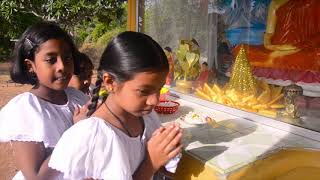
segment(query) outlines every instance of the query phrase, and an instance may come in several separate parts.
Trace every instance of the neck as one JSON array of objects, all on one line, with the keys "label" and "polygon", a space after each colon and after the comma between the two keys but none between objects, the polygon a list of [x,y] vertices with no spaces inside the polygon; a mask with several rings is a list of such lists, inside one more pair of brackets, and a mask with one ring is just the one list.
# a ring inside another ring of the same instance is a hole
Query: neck
[{"label": "neck", "polygon": [[62,105],[68,102],[66,94],[64,90],[55,90],[47,87],[45,86],[39,85],[34,87],[33,87],[30,92],[43,99],[54,104]]},{"label": "neck", "polygon": [[131,114],[127,112],[123,109],[120,107],[115,103],[116,101],[114,100],[112,95],[109,95],[105,102],[104,103],[111,109],[114,114],[120,118],[121,118],[121,120],[125,123],[127,123],[128,120],[133,119],[138,119],[138,118]]},{"label": "neck", "polygon": [[110,123],[114,126],[121,130],[129,136],[131,137],[135,137],[142,134],[143,132],[144,127],[144,123],[140,118],[133,115],[127,112],[117,105],[116,101],[113,99],[112,95],[109,95],[107,99],[97,110],[97,111],[92,115],[100,118]]}]

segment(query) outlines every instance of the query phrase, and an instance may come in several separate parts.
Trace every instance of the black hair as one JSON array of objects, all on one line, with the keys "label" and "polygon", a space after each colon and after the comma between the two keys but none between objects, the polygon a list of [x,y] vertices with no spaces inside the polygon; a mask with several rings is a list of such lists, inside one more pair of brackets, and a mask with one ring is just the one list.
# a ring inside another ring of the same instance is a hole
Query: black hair
[{"label": "black hair", "polygon": [[207,62],[203,62],[202,64],[208,66],[208,63]]},{"label": "black hair", "polygon": [[[94,69],[94,66],[90,58],[84,53],[78,51],[76,54],[75,59],[77,60],[80,67],[80,68],[84,65],[87,70],[87,68],[90,69]],[[79,70],[81,71],[82,69]],[[78,72],[80,73],[82,72]]]},{"label": "black hair", "polygon": [[168,47],[163,48],[166,50],[171,53],[172,51],[172,49],[171,48],[167,46]]},{"label": "black hair", "polygon": [[72,39],[67,32],[60,28],[57,24],[50,22],[41,22],[33,25],[27,28],[25,32],[22,35],[19,40],[16,44],[12,56],[12,65],[10,71],[10,76],[13,81],[17,83],[34,85],[37,84],[37,77],[33,74],[29,72],[24,59],[28,59],[34,61],[35,55],[40,45],[51,39],[59,39],[63,40],[68,43],[72,52],[74,63],[75,68],[74,69],[74,74],[79,74],[79,65],[75,58],[76,49]]},{"label": "black hair", "polygon": [[108,45],[104,51],[101,57],[98,69],[98,76],[96,84],[96,87],[93,92],[92,103],[89,107],[89,111],[87,115],[89,116],[95,111],[97,104],[99,98],[98,93],[100,89],[102,81],[102,73],[107,72],[110,74],[114,81],[121,83],[132,79],[135,74],[141,72],[145,72],[149,71],[160,72],[167,71],[169,70],[169,66],[167,58],[163,50],[159,44],[149,36],[145,34],[137,32],[127,31],[116,36]]}]

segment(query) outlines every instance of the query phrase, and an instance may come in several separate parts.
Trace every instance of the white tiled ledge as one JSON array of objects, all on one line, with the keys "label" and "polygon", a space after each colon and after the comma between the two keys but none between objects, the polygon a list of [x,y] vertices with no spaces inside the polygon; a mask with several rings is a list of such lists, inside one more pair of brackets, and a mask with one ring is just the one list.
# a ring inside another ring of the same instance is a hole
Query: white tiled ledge
[{"label": "white tiled ledge", "polygon": [[248,112],[238,109],[230,107],[220,104],[203,100],[199,98],[189,95],[178,92],[172,89],[170,89],[171,94],[180,98],[187,101],[191,102],[210,108],[230,114],[234,116],[235,116],[249,120],[262,124],[278,129],[289,132],[293,134],[299,135],[312,140],[320,141],[320,133],[318,132],[307,129],[293,125],[270,118],[253,113]]},{"label": "white tiled ledge", "polygon": [[[178,111],[173,114],[159,114],[160,119],[164,125],[169,122],[178,122],[183,129],[183,134],[182,143],[186,152],[218,173],[219,176],[223,177],[239,169],[256,160],[266,156],[273,151],[285,148],[320,149],[320,141],[315,140],[294,134],[292,129],[283,130],[269,126],[257,121],[256,122],[234,115],[236,113],[227,113],[220,110],[224,106],[215,104],[217,108],[208,107],[201,105],[197,101],[196,103],[183,99],[169,96],[168,99],[178,101],[180,104]],[[187,122],[180,117],[182,117],[191,111],[200,114],[208,115],[216,121],[216,126],[211,126],[205,123],[200,125]],[[269,120],[276,121],[271,119]]]}]

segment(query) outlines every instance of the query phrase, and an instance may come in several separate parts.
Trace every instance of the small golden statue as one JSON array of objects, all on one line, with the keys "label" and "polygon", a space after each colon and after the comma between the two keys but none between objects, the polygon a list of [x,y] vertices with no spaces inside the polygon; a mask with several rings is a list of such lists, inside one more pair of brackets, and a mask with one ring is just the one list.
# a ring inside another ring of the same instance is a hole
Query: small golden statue
[{"label": "small golden statue", "polygon": [[303,88],[295,84],[293,84],[284,88],[284,92],[285,96],[284,95],[285,105],[285,110],[281,113],[284,117],[292,119],[299,119],[300,117],[296,103],[296,99],[297,97],[302,95],[303,93]]}]

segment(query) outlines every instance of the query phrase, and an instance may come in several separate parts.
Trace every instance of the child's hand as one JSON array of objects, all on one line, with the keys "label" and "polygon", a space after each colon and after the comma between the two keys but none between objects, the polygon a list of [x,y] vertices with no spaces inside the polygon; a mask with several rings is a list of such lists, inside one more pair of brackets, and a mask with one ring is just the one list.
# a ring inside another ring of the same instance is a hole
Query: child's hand
[{"label": "child's hand", "polygon": [[73,122],[74,124],[80,121],[81,120],[85,119],[87,118],[87,114],[89,110],[88,108],[90,101],[88,103],[81,107],[82,106],[75,106],[75,110],[73,116]]},{"label": "child's hand", "polygon": [[180,143],[182,136],[182,131],[179,125],[173,124],[170,125],[166,127],[161,127],[155,131],[153,135],[150,140],[149,140],[147,145],[148,155],[148,159],[150,162],[154,171],[156,171],[161,167],[167,163],[170,159],[174,157],[179,153],[181,152],[182,146]]}]

